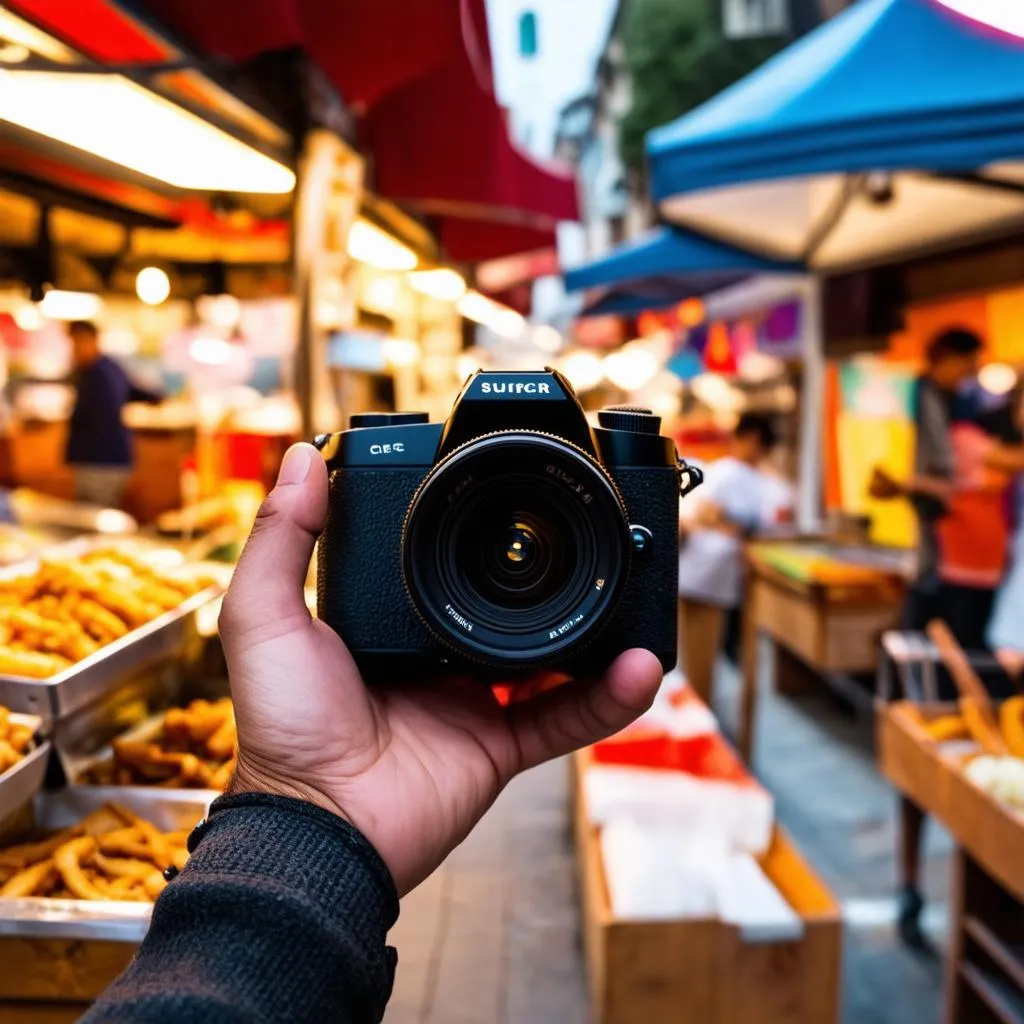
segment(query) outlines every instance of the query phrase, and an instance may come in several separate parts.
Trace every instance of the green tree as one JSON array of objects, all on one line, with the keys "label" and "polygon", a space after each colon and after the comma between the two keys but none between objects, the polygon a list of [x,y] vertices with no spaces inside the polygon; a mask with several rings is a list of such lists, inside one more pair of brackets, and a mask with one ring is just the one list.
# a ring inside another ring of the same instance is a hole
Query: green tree
[{"label": "green tree", "polygon": [[632,104],[621,125],[621,154],[628,168],[642,169],[644,161],[644,136],[650,129],[671,121],[704,102],[752,70],[786,44],[786,38],[727,40],[723,34],[721,23],[721,0],[625,0],[622,32],[627,69],[632,85]]}]

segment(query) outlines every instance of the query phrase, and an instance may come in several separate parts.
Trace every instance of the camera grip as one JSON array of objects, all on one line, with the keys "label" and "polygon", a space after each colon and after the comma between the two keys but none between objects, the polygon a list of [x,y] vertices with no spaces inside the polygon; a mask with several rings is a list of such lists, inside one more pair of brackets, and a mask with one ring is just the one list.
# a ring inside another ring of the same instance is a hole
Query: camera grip
[{"label": "camera grip", "polygon": [[404,586],[401,562],[401,535],[406,510],[424,474],[421,467],[406,469],[336,471],[331,476],[327,523],[319,541],[317,574],[318,616],[338,632],[357,659],[363,654],[422,652],[433,646],[409,599]]}]

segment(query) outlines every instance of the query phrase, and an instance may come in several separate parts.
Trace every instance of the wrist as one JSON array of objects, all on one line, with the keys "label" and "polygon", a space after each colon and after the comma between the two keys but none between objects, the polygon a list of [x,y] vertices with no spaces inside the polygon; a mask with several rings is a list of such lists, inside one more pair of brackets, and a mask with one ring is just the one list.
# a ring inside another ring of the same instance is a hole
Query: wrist
[{"label": "wrist", "polygon": [[261,766],[258,761],[240,751],[235,772],[225,791],[225,796],[235,796],[245,793],[261,793],[304,801],[322,809],[353,825],[350,818],[337,803],[316,787],[304,781],[284,777],[279,773]]}]

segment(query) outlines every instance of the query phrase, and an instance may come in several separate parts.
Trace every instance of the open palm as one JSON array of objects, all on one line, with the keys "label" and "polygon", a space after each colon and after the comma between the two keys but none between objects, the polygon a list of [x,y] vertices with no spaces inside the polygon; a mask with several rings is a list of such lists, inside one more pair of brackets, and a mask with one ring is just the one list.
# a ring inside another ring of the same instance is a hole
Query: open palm
[{"label": "open palm", "polygon": [[[265,791],[304,798],[348,819],[378,849],[402,895],[427,876],[468,833],[508,781],[520,771],[620,731],[650,705],[661,677],[661,666],[653,654],[639,650],[625,652],[600,679],[574,681],[503,706],[489,687],[464,677],[367,689],[343,641],[326,625],[311,618],[304,603],[303,585],[317,534],[326,520],[327,468],[314,448],[299,444],[287,453],[276,488],[265,502],[226,596],[220,623],[239,730],[239,766],[231,791]],[[517,685],[516,693],[526,695],[539,688]]]}]

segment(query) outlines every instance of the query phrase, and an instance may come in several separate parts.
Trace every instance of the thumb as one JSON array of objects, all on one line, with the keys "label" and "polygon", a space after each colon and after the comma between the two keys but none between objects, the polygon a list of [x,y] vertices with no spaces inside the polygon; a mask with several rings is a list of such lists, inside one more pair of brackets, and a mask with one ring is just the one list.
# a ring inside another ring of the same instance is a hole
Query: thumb
[{"label": "thumb", "polygon": [[295,444],[285,454],[275,487],[262,503],[225,597],[220,618],[221,635],[226,646],[250,645],[285,632],[297,622],[310,620],[304,597],[304,585],[315,543],[326,518],[328,490],[327,469],[319,452],[309,444]]}]

